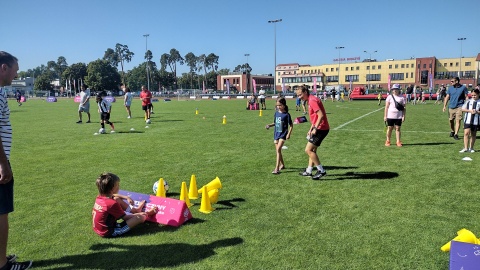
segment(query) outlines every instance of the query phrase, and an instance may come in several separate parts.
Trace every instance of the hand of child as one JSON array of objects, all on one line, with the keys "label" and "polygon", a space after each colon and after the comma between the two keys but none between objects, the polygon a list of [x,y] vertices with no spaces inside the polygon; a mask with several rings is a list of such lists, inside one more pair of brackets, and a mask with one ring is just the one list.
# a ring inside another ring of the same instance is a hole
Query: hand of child
[{"label": "hand of child", "polygon": [[157,206],[153,206],[152,208],[147,211],[146,210],[146,214],[149,216],[152,216],[156,214],[158,211],[158,210]]},{"label": "hand of child", "polygon": [[270,127],[270,125],[266,125],[265,128],[268,130]]}]

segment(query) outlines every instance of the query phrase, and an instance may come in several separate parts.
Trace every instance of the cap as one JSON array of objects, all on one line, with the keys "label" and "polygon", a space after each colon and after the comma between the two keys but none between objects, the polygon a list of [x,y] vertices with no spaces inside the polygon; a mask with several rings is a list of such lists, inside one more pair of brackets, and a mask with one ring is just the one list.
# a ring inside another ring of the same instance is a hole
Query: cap
[{"label": "cap", "polygon": [[393,84],[393,85],[390,90],[399,89],[400,89],[400,85],[398,84]]}]

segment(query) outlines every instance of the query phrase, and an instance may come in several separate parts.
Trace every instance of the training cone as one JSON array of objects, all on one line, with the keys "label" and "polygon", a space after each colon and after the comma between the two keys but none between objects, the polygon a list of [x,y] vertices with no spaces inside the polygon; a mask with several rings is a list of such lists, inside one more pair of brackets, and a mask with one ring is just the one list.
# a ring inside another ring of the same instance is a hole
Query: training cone
[{"label": "training cone", "polygon": [[203,193],[202,197],[201,204],[199,211],[203,213],[208,214],[214,210],[216,209],[212,208],[210,200],[208,194],[207,188],[205,185],[202,189]]},{"label": "training cone", "polygon": [[182,182],[180,196],[180,200],[184,201],[187,206],[188,207],[190,207],[194,204],[190,203],[190,202],[189,198],[188,193],[186,182]]},{"label": "training cone", "polygon": [[198,199],[198,193],[196,180],[196,176],[193,174],[192,174],[189,187],[189,191],[188,195],[189,199]]},{"label": "training cone", "polygon": [[[459,230],[457,233],[458,236],[453,239],[452,241],[462,242],[467,243],[475,244],[479,244],[479,239],[477,239],[475,235],[470,231],[464,228],[464,229]],[[449,241],[449,242],[442,246],[441,249],[442,251],[446,252],[450,251],[451,243],[451,241]]]},{"label": "training cone", "polygon": [[226,115],[224,115],[223,118],[222,124],[226,124],[227,119],[226,121]]},{"label": "training cone", "polygon": [[156,196],[159,197],[166,197],[166,192],[164,184],[164,180],[165,179],[161,178],[160,177],[159,182],[157,189]]},{"label": "training cone", "polygon": [[195,113],[197,116],[199,114],[198,109],[197,107]]},{"label": "training cone", "polygon": [[259,114],[260,118],[263,114],[263,112],[260,108]]},{"label": "training cone", "polygon": [[219,191],[218,189],[214,189],[209,191],[208,192],[208,196],[211,204],[214,204],[218,202],[219,196]]},{"label": "training cone", "polygon": [[204,192],[203,191],[203,187],[207,187],[207,192],[209,192],[211,190],[217,189],[221,189],[222,187],[222,185],[219,178],[218,179],[218,175],[217,177],[206,185],[202,187],[202,188],[197,191],[200,193]]}]

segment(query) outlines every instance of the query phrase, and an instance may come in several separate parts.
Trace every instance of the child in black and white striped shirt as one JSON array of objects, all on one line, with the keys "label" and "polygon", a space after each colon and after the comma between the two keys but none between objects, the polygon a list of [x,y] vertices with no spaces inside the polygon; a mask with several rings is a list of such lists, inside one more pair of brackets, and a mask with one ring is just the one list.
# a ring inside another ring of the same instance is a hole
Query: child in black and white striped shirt
[{"label": "child in black and white striped shirt", "polygon": [[458,152],[464,153],[465,152],[475,152],[474,147],[475,142],[476,138],[476,133],[480,126],[480,100],[479,102],[480,94],[480,90],[476,89],[472,91],[470,100],[466,101],[462,107],[462,111],[465,112],[464,119],[464,148]]}]

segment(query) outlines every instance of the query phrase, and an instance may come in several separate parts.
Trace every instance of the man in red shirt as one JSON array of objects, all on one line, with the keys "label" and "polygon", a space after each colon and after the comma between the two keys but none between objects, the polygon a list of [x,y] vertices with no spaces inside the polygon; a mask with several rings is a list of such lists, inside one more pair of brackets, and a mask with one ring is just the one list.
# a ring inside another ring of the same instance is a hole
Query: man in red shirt
[{"label": "man in red shirt", "polygon": [[[306,153],[309,157],[308,167],[299,175],[306,176],[311,176],[313,180],[317,180],[326,175],[326,171],[321,164],[318,156],[316,152],[323,140],[328,134],[330,129],[323,103],[315,95],[311,95],[305,86],[300,86],[296,91],[297,96],[304,101],[308,101],[308,111],[312,125],[307,134],[308,141],[305,150]],[[312,176],[312,172],[314,165],[317,169],[316,174]]]},{"label": "man in red shirt", "polygon": [[151,92],[143,85],[142,85],[141,89],[140,98],[142,101],[142,108],[145,112],[145,120],[149,120],[151,112],[152,104],[151,102],[152,96]]}]

